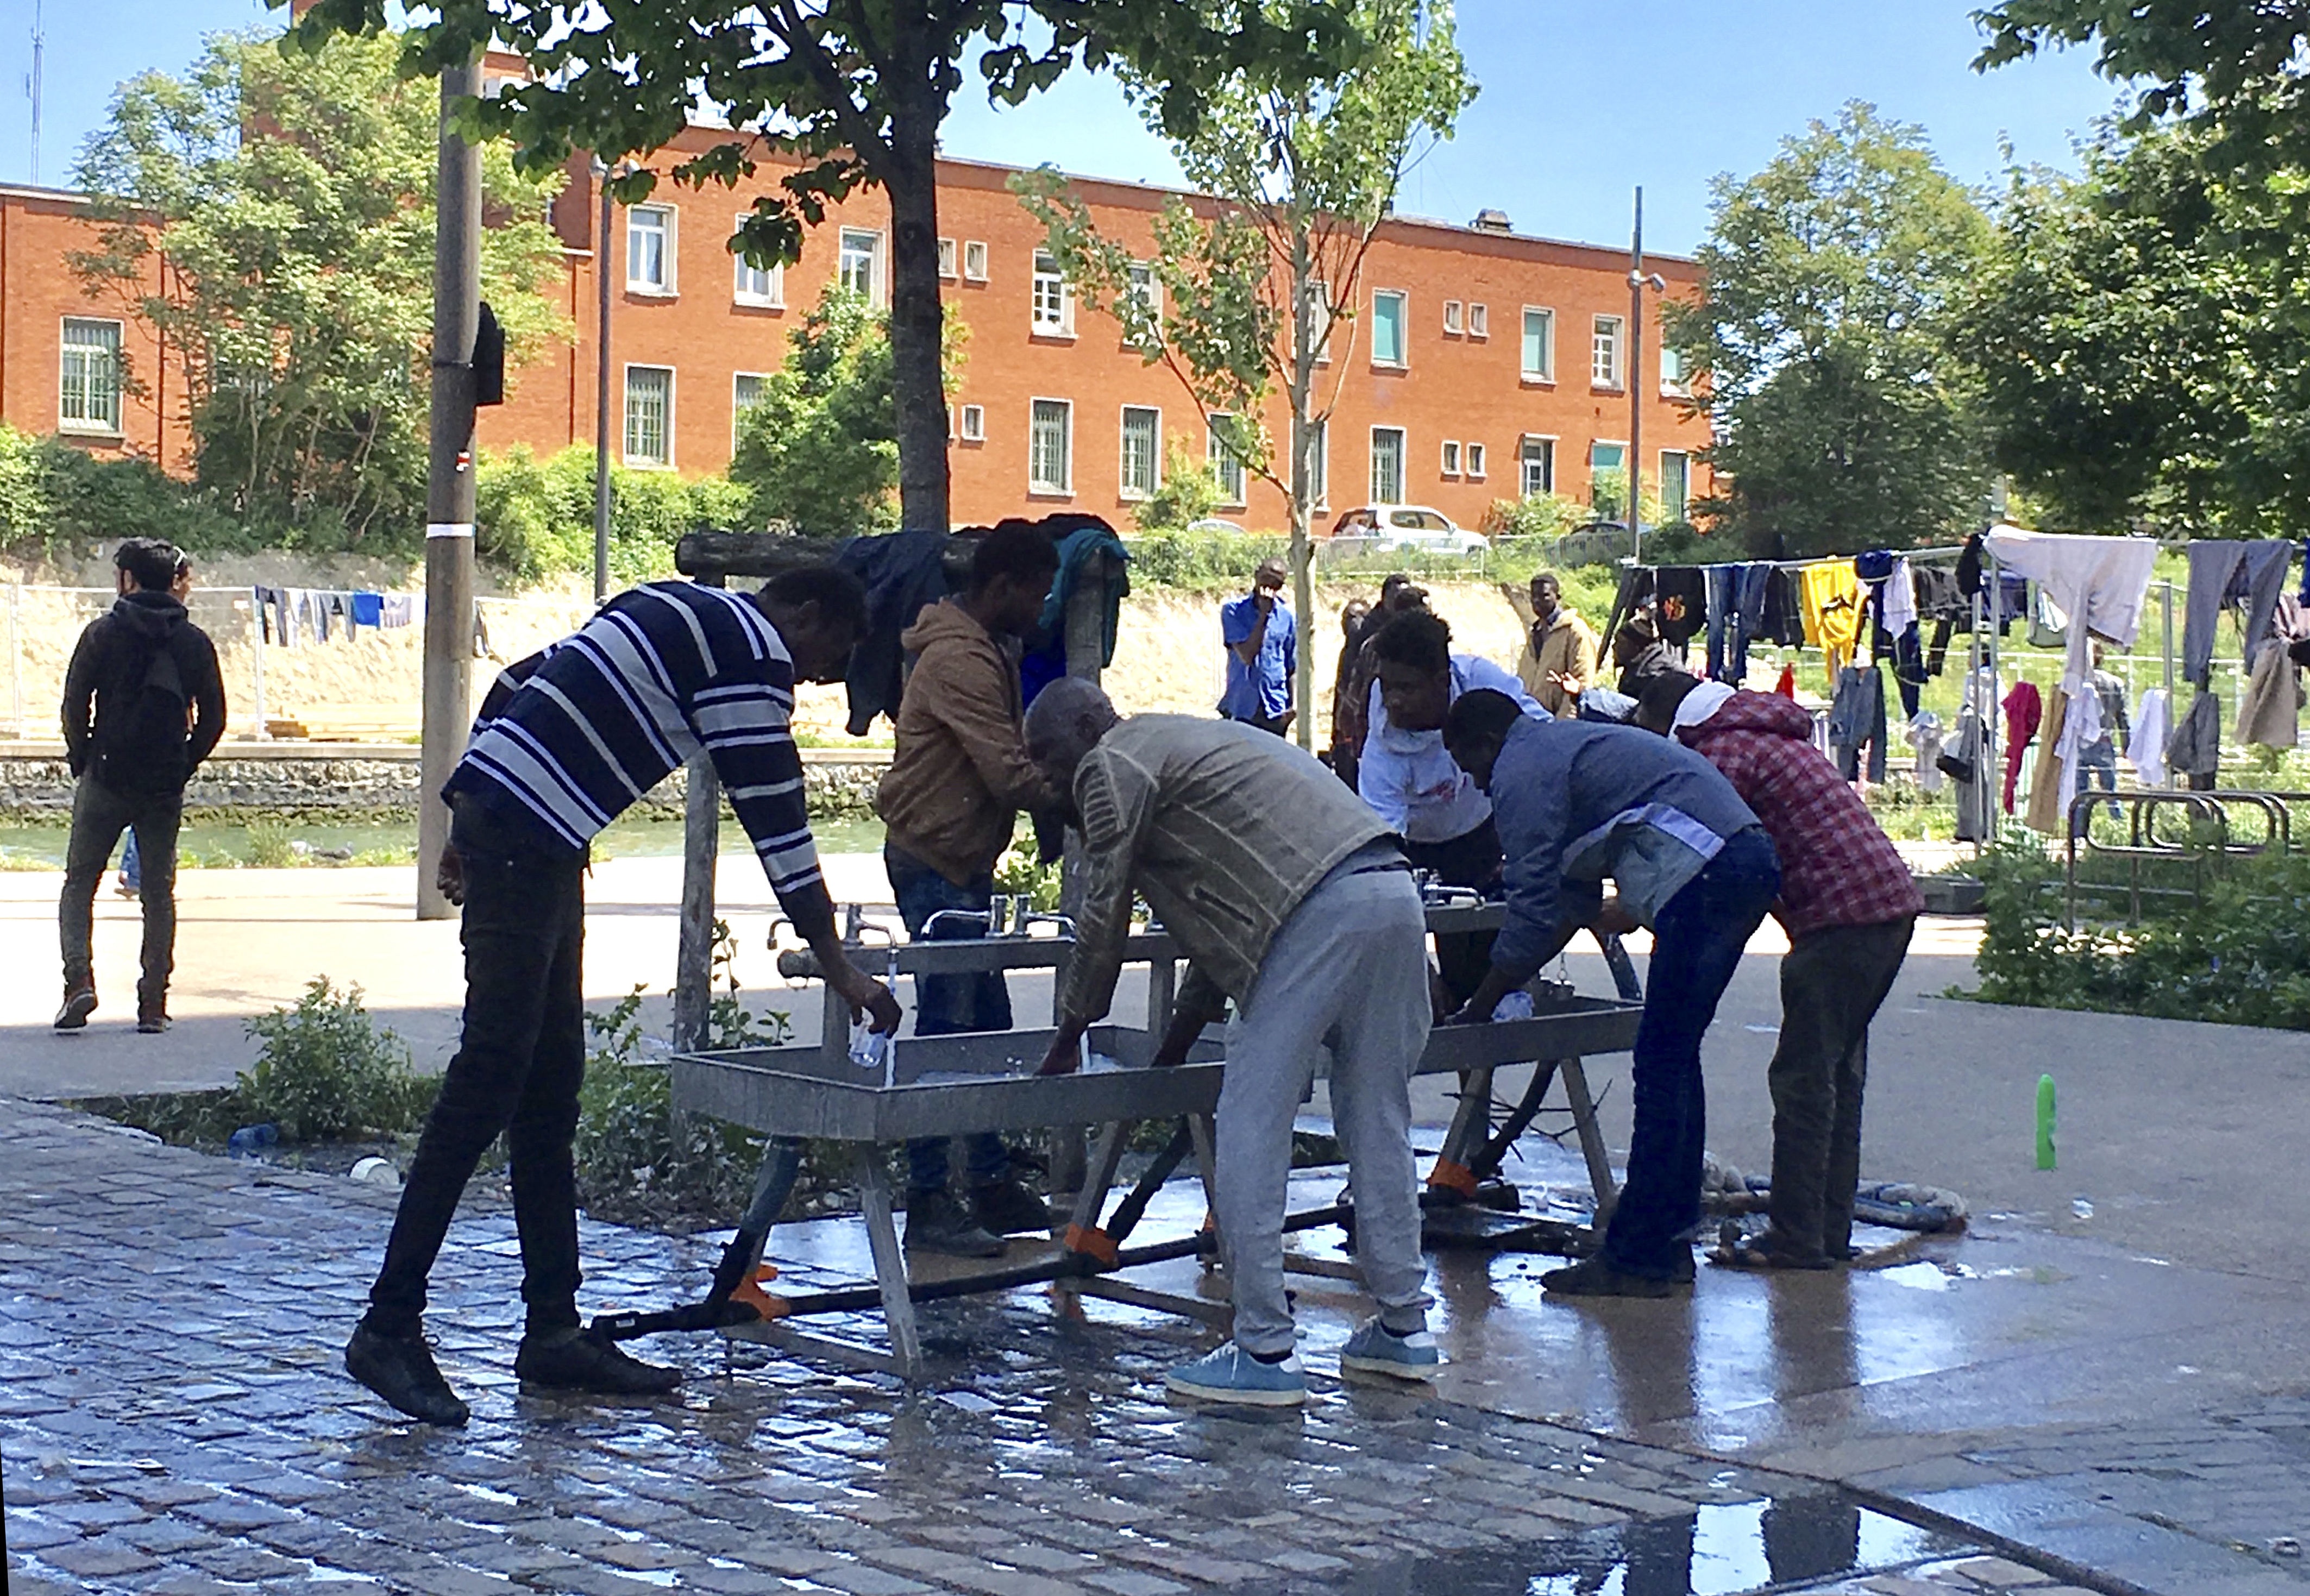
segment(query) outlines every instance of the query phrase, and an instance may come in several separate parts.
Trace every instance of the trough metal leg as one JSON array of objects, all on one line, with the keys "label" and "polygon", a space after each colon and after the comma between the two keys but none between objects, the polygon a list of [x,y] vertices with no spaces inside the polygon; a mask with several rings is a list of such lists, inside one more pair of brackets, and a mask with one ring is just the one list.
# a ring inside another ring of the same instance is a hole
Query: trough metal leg
[{"label": "trough metal leg", "polygon": [[1207,1212],[1214,1226],[1214,1247],[1211,1256],[1211,1267],[1223,1270],[1228,1267],[1224,1239],[1216,1230],[1217,1185],[1214,1138],[1211,1117],[1203,1114],[1187,1116],[1202,1183],[1206,1194]]},{"label": "trough metal leg", "polygon": [[894,1228],[890,1181],[877,1145],[861,1142],[857,1149],[862,1203],[896,1370],[909,1382],[919,1381],[923,1372],[923,1360],[904,1257]]},{"label": "trough metal leg", "polygon": [[1481,1173],[1475,1167],[1489,1133],[1494,1070],[1488,1067],[1461,1072],[1459,1101],[1429,1183],[1430,1186],[1456,1191],[1472,1199]]},{"label": "trough metal leg", "polygon": [[1575,1127],[1587,1168],[1595,1201],[1594,1228],[1601,1236],[1617,1202],[1617,1189],[1611,1176],[1608,1150],[1604,1144],[1581,1059],[1572,1058],[1562,1061],[1559,1068],[1574,1117]]}]

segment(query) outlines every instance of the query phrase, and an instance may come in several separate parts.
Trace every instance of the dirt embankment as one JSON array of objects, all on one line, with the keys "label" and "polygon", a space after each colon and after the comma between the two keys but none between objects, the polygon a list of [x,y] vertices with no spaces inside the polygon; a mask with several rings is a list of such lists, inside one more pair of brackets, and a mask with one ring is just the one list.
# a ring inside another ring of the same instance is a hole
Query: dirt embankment
[{"label": "dirt embankment", "polygon": [[[236,736],[254,731],[260,667],[265,714],[306,719],[318,736],[340,730],[370,741],[415,735],[421,697],[421,628],[301,640],[298,646],[259,646],[251,585],[412,593],[421,588],[421,570],[397,562],[267,554],[202,562],[191,606],[193,617],[217,642]],[[1107,686],[1125,712],[1212,713],[1224,683],[1219,611],[1228,596],[1149,589],[1126,600]],[[0,637],[12,662],[0,707],[0,734],[53,739],[65,666],[82,628],[111,603],[112,567],[101,557],[65,569],[0,565],[0,584],[16,582],[13,635]],[[484,577],[480,586],[489,657],[475,661],[474,692],[485,691],[497,668],[575,629],[592,608],[580,583],[514,592]],[[1523,640],[1515,613],[1495,587],[1472,583],[1434,585],[1430,603],[1453,626],[1455,646],[1513,666]],[[1317,683],[1318,734],[1328,730],[1329,698],[1341,646],[1339,611],[1352,597],[1375,595],[1370,587],[1320,585],[1312,622],[1303,629],[1302,661]],[[846,716],[840,688],[805,689],[797,719],[802,730],[838,742]],[[885,724],[873,741],[888,742]]]}]

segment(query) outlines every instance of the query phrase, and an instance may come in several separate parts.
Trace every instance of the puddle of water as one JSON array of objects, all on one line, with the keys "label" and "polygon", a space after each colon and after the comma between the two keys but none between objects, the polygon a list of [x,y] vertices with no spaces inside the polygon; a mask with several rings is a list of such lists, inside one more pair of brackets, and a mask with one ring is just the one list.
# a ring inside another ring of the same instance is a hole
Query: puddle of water
[{"label": "puddle of water", "polygon": [[1454,1592],[1455,1596],[1732,1596],[1809,1582],[1866,1575],[1965,1552],[1964,1545],[1828,1494],[1760,1499],[1701,1507],[1686,1518],[1640,1522],[1516,1550],[1474,1552],[1420,1561],[1413,1567],[1354,1586],[1358,1591]]}]

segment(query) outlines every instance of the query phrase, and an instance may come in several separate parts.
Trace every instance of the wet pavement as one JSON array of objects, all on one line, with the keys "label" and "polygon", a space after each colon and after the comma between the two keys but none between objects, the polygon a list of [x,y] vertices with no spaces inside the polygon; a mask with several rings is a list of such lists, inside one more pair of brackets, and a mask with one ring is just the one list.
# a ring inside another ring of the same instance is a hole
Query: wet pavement
[{"label": "wet pavement", "polygon": [[[2230,1595],[2300,1589],[2299,1563],[2270,1545],[2310,1521],[2310,1402],[2264,1394],[2221,1411],[2146,1399],[2165,1375],[2122,1349],[2123,1314],[2151,1310],[2141,1349],[2201,1322],[2269,1311],[2187,1279],[2159,1298],[2113,1259],[2081,1267],[2063,1237],[1983,1236],[1921,1260],[1949,1288],[1900,1272],[1782,1281],[1706,1270],[1691,1304],[1545,1305],[1532,1280],[1541,1261],[1445,1256],[1436,1270],[1442,1338],[1455,1363],[1434,1397],[1328,1379],[1356,1299],[1336,1282],[1307,1281],[1299,1300],[1317,1398],[1306,1413],[1243,1420],[1166,1403],[1160,1373],[1209,1342],[1191,1325],[1102,1302],[1064,1320],[1041,1290],[934,1305],[923,1314],[934,1379],[920,1392],[699,1337],[643,1344],[693,1371],[681,1401],[630,1408],[525,1396],[512,1376],[517,1246],[501,1212],[462,1219],[441,1265],[430,1330],[477,1417],[462,1433],[400,1424],[336,1368],[389,1218],[391,1194],[338,1179],[204,1158],[42,1106],[0,1099],[0,1459],[4,1461],[11,1592],[221,1592],[319,1585],[423,1592],[845,1592],[855,1596],[1168,1596],[1185,1592],[1650,1595],[1769,1590],[1920,1596],[2028,1587]],[[586,1308],[660,1305],[699,1286],[716,1238],[680,1241],[588,1223]],[[855,1222],[827,1221],[779,1233],[788,1284],[855,1279],[864,1251]],[[2061,1280],[1994,1274],[1998,1248],[2070,1264]],[[1192,1189],[1172,1188],[1147,1222],[1153,1232],[1200,1213]],[[1938,1425],[1934,1381],[1953,1383],[1959,1425]]]}]

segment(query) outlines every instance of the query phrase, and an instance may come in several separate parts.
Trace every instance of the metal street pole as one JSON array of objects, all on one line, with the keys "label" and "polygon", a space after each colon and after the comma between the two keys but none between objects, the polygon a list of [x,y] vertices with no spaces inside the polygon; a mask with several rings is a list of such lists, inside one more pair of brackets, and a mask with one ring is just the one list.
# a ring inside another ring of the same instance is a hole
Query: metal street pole
[{"label": "metal street pole", "polygon": [[449,128],[449,110],[459,100],[480,92],[478,62],[447,68],[441,74],[426,551],[426,597],[417,915],[420,919],[448,918],[457,912],[434,885],[439,862],[448,839],[449,814],[439,794],[463,750],[471,718],[471,676],[474,624],[473,528],[475,490],[471,453],[474,412],[473,355],[479,325],[480,161],[478,151]]},{"label": "metal street pole", "polygon": [[612,304],[611,236],[614,220],[612,202],[608,186],[609,168],[598,159],[594,162],[594,174],[600,191],[595,261],[597,278],[597,392],[594,598],[597,606],[607,599],[612,495],[610,453],[612,384],[610,358]]},{"label": "metal street pole", "polygon": [[1644,262],[1642,234],[1642,186],[1635,188],[1629,281],[1631,297],[1628,340],[1628,364],[1626,373],[1629,399],[1628,457],[1627,463],[1627,513],[1631,532],[1633,562],[1640,565],[1643,525],[1641,509],[1642,408],[1644,400],[1642,373]]}]

